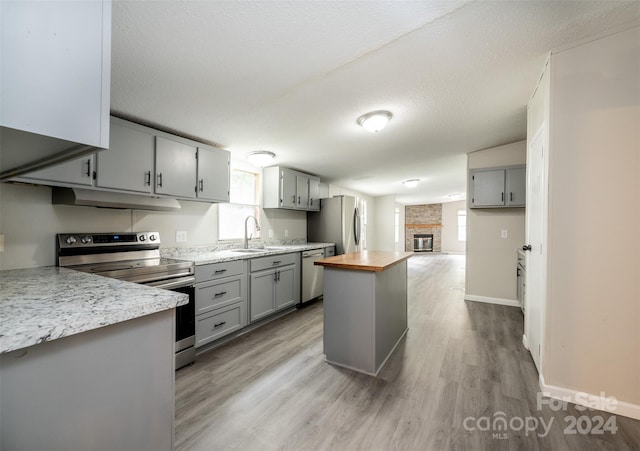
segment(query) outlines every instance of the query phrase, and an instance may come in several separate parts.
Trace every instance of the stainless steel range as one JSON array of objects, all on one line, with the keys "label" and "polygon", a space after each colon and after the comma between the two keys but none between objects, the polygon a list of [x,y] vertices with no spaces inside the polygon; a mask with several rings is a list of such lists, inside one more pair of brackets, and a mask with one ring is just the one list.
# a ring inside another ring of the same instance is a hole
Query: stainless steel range
[{"label": "stainless steel range", "polygon": [[58,266],[117,279],[185,293],[189,295],[189,303],[176,309],[176,369],[195,361],[195,292],[193,287],[195,280],[195,268],[194,263],[160,257],[160,235],[156,232],[126,232],[124,233],[85,233],[57,234],[56,241]]}]

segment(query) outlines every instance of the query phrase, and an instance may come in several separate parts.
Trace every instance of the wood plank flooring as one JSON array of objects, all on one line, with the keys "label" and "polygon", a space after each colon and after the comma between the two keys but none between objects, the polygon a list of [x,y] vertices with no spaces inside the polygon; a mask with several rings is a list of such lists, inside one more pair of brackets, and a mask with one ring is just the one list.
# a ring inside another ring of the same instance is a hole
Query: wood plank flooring
[{"label": "wood plank flooring", "polygon": [[[609,419],[610,415],[597,411],[577,411],[570,403],[565,411],[554,412],[547,406],[536,409],[537,373],[529,355],[522,345],[523,316],[519,309],[464,301],[464,256],[434,254],[415,256],[409,260],[409,332],[377,378],[326,364],[322,351],[322,303],[316,303],[264,326],[198,358],[195,364],[176,372],[176,415],[175,446],[177,450],[469,450],[640,450],[640,422],[616,415],[617,434],[564,434],[568,416]],[[541,425],[533,432],[525,432],[516,418],[552,421],[549,433],[543,437],[544,429]],[[502,415],[513,425],[506,430],[486,429],[483,416],[492,420]]]}]

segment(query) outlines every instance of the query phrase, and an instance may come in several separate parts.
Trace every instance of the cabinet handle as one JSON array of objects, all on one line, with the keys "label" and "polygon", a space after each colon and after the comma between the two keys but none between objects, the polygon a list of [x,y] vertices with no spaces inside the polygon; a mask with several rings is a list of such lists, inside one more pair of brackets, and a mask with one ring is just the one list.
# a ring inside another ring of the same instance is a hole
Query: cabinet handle
[{"label": "cabinet handle", "polygon": [[227,271],[227,269],[222,269],[220,270],[216,270],[215,269],[214,274],[221,274]]},{"label": "cabinet handle", "polygon": [[274,261],[273,260],[272,265],[277,265],[281,263],[281,261]]},{"label": "cabinet handle", "polygon": [[292,200],[295,205],[296,200],[296,196],[294,195],[293,194],[292,199]]},{"label": "cabinet handle", "polygon": [[277,282],[278,280],[278,272],[276,272],[278,271],[274,272],[274,282]]},{"label": "cabinet handle", "polygon": [[145,172],[145,184],[146,186],[150,186],[151,182],[151,172],[150,170]]},{"label": "cabinet handle", "polygon": [[310,206],[313,206],[313,199],[310,199]]},{"label": "cabinet handle", "polygon": [[224,296],[223,295],[227,294],[227,291],[224,291],[216,293],[215,292],[214,297]]},{"label": "cabinet handle", "polygon": [[159,173],[157,176],[157,185],[158,187],[162,187],[162,173]]},{"label": "cabinet handle", "polygon": [[299,195],[298,197],[298,204],[302,203],[301,202],[301,199]]},{"label": "cabinet handle", "polygon": [[87,177],[91,177],[91,159],[88,159],[87,162],[87,170],[86,175]]},{"label": "cabinet handle", "polygon": [[510,192],[510,199],[508,200],[513,201],[513,192]]},{"label": "cabinet handle", "polygon": [[199,184],[199,189],[201,193],[203,190],[203,179],[200,179]]},{"label": "cabinet handle", "polygon": [[501,195],[501,201],[504,202],[504,194],[506,193],[502,192]]},{"label": "cabinet handle", "polygon": [[225,323],[226,325],[226,321],[222,321],[222,322],[215,324],[214,325],[214,329],[224,325]]}]

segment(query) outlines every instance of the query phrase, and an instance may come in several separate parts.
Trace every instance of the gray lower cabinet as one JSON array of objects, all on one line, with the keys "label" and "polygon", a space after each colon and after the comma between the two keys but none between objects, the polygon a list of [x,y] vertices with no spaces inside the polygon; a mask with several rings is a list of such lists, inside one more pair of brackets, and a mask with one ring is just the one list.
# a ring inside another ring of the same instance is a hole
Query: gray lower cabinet
[{"label": "gray lower cabinet", "polygon": [[515,166],[475,169],[470,170],[469,175],[469,190],[470,208],[524,207],[526,199],[526,170],[524,165],[519,165]]},{"label": "gray lower cabinet", "polygon": [[197,266],[196,269],[195,317],[196,323],[196,347],[202,346],[243,328],[248,324],[247,305],[247,263],[244,259],[236,261]]},{"label": "gray lower cabinet", "polygon": [[300,252],[280,255],[250,259],[250,322],[255,322],[276,312],[295,305],[300,302]]}]

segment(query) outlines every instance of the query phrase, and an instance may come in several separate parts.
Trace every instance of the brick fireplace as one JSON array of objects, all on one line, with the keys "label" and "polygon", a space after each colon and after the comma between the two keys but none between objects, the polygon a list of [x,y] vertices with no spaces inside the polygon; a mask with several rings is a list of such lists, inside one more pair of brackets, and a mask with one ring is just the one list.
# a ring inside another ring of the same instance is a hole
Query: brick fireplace
[{"label": "brick fireplace", "polygon": [[441,252],[442,205],[443,204],[429,204],[425,205],[411,205],[405,207],[405,250],[413,253],[416,240],[414,240],[415,235],[423,236],[428,234],[433,236],[432,244],[433,252]]}]

